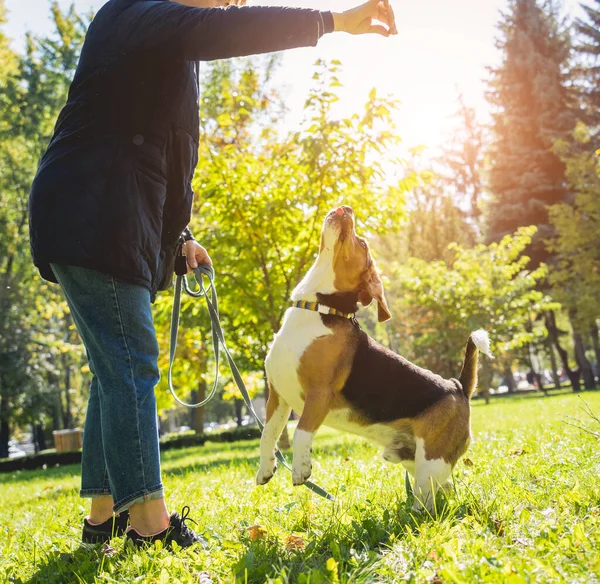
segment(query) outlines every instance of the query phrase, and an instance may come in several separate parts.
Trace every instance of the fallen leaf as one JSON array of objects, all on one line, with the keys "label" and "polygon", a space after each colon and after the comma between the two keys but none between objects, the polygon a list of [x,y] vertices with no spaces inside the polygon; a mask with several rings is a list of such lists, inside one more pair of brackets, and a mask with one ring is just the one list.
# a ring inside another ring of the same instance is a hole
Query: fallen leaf
[{"label": "fallen leaf", "polygon": [[517,449],[510,452],[511,457],[512,456],[519,456],[529,453],[524,449]]},{"label": "fallen leaf", "polygon": [[268,533],[262,526],[258,525],[254,525],[247,528],[249,535],[251,541],[256,541],[264,537]]},{"label": "fallen leaf", "polygon": [[463,461],[464,465],[468,467],[472,467],[474,464],[472,460],[468,458],[465,458]]},{"label": "fallen leaf", "polygon": [[302,537],[303,536],[289,535],[285,541],[286,548],[288,551],[299,550],[304,550],[304,541]]},{"label": "fallen leaf", "polygon": [[111,557],[117,554],[117,550],[111,546],[107,541],[102,547],[100,551],[101,551],[101,553],[107,557]]}]

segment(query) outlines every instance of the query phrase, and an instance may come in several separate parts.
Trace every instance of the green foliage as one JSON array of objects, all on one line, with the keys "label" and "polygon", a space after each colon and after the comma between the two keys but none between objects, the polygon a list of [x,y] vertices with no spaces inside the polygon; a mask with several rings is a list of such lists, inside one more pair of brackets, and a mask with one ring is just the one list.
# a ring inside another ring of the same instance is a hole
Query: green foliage
[{"label": "green foliage", "polygon": [[576,78],[582,107],[587,123],[596,128],[600,127],[600,68],[597,63],[600,56],[600,0],[591,0],[580,5],[583,10],[584,17],[576,19],[575,28],[578,34],[578,38],[575,47],[579,57],[579,65]]},{"label": "green foliage", "polygon": [[[282,100],[269,81],[276,61],[270,59],[264,68],[255,59],[214,63],[205,74],[202,89],[200,160],[194,179],[195,197],[192,227],[197,239],[208,249],[216,268],[221,314],[228,344],[234,353],[238,366],[248,371],[262,372],[267,346],[278,329],[292,291],[314,260],[318,248],[321,226],[326,211],[342,203],[355,206],[363,231],[383,233],[391,229],[403,217],[406,182],[387,184],[384,168],[401,163],[387,152],[393,152],[399,141],[390,119],[395,102],[380,97],[372,90],[363,112],[340,120],[333,119],[331,108],[337,97],[339,64],[318,62],[315,69],[314,86],[306,101],[304,123],[299,131],[288,133],[279,130],[277,122],[283,111]],[[184,307],[184,326],[195,339],[196,347],[206,347],[209,324],[201,313],[205,310],[201,302],[185,302]],[[170,296],[165,295],[159,300],[156,323],[164,340]],[[190,366],[196,378],[207,370],[208,361],[201,357]],[[183,387],[190,388],[184,371],[178,375]]]},{"label": "green foliage", "polygon": [[558,144],[557,148],[567,166],[567,177],[575,193],[572,204],[564,203],[550,207],[550,219],[556,231],[556,236],[550,243],[550,248],[556,257],[550,276],[553,296],[572,311],[575,327],[581,332],[587,333],[589,326],[600,317],[599,293],[600,289],[600,257],[598,251],[600,247],[600,152],[591,152],[584,147],[591,141],[586,126],[579,125],[574,135],[576,145],[571,145],[565,141]]},{"label": "green foliage", "polygon": [[[260,73],[247,65],[217,77],[222,86],[216,93],[224,103],[213,104],[210,119],[218,121],[218,125],[206,123],[201,143],[200,162],[194,183],[196,192],[195,231],[211,253],[217,269],[222,312],[233,345],[247,365],[260,371],[267,344],[278,329],[292,291],[314,259],[318,244],[321,224],[326,211],[342,202],[355,206],[359,215],[364,208],[370,210],[362,227],[378,232],[390,227],[403,214],[402,185],[387,186],[384,182],[382,153],[398,142],[391,130],[390,114],[393,103],[372,94],[363,114],[340,120],[332,119],[330,109],[337,98],[334,92],[339,82],[336,77],[339,66],[318,63],[315,75],[316,86],[306,101],[306,121],[301,131],[280,136],[271,122],[281,105],[268,88],[268,79],[260,79]],[[242,114],[230,115],[240,101],[246,106]]]},{"label": "green foliage", "polygon": [[[37,422],[47,413],[53,413],[57,406],[58,366],[63,368],[81,364],[81,353],[64,306],[56,293],[40,280],[32,266],[28,249],[27,206],[29,190],[39,157],[46,146],[59,110],[64,102],[86,27],[83,21],[72,9],[64,14],[54,2],[51,9],[56,31],[51,38],[40,39],[29,36],[25,55],[12,54],[4,38],[0,35],[0,53],[8,55],[6,61],[0,60],[0,333],[0,456],[5,453],[9,422]],[[71,387],[67,385],[64,389],[68,398]],[[67,406],[65,423],[70,423]]]},{"label": "green foliage", "polygon": [[[419,173],[422,178],[416,183],[407,196],[407,217],[402,223],[402,230],[383,237],[388,251],[385,257],[392,257],[397,260],[412,257],[428,261],[447,260],[452,256],[448,247],[450,243],[457,243],[465,247],[471,247],[475,241],[474,227],[469,224],[467,214],[458,206],[455,194],[449,190],[447,179],[431,170]],[[396,249],[400,243],[402,251],[399,259]]]},{"label": "green foliage", "polygon": [[[87,510],[78,497],[79,476],[77,466],[0,475],[0,582],[168,582],[197,583],[206,580],[245,584],[317,582],[352,584],[413,582],[459,582],[513,583],[593,582],[600,571],[600,488],[597,481],[598,439],[565,423],[575,418],[587,424],[579,399],[571,395],[547,397],[497,398],[488,408],[474,403],[472,410],[473,440],[465,462],[459,462],[454,471],[454,490],[436,518],[412,513],[405,500],[403,469],[381,461],[380,449],[358,438],[325,429],[317,435],[314,446],[315,476],[337,497],[334,503],[318,498],[305,489],[293,488],[289,473],[281,468],[268,486],[256,488],[253,483],[259,455],[259,441],[231,444],[212,444],[164,453],[163,471],[171,510],[190,503],[197,528],[209,540],[210,550],[168,552],[158,547],[142,551],[131,550],[118,538],[106,549],[79,547],[80,527]],[[600,412],[600,394],[588,391],[583,398],[593,411]],[[249,526],[260,525],[264,531],[258,539],[251,540]],[[302,547],[290,546],[290,535],[300,538]]]},{"label": "green foliage", "polygon": [[493,352],[504,353],[532,341],[543,332],[537,329],[527,330],[530,318],[541,311],[557,307],[536,286],[548,271],[543,265],[532,271],[525,270],[530,258],[522,254],[535,232],[535,227],[521,228],[514,236],[507,236],[499,243],[467,249],[452,244],[453,260],[446,262],[442,261],[428,262],[412,257],[408,263],[392,266],[392,293],[388,293],[395,319],[395,333],[403,354],[439,374],[456,377],[459,371],[457,364],[463,357],[465,344],[471,332],[481,328],[489,331]]}]

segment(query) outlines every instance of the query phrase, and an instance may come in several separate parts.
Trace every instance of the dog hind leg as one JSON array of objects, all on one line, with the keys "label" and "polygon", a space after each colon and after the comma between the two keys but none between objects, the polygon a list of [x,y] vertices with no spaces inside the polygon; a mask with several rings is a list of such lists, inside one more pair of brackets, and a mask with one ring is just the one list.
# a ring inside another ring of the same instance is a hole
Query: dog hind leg
[{"label": "dog hind leg", "polygon": [[415,464],[415,473],[416,477],[415,486],[415,499],[413,505],[413,511],[420,511],[423,507],[433,514],[435,503],[436,490],[441,487],[445,488],[450,478],[452,470],[452,466],[442,458],[430,460],[426,459],[424,444],[422,439],[417,439],[417,446]]},{"label": "dog hind leg", "polygon": [[266,424],[262,434],[260,446],[260,466],[256,478],[257,485],[265,485],[273,476],[277,467],[275,459],[275,450],[277,442],[290,416],[291,408],[273,388],[269,383],[269,397],[267,403],[267,415]]}]

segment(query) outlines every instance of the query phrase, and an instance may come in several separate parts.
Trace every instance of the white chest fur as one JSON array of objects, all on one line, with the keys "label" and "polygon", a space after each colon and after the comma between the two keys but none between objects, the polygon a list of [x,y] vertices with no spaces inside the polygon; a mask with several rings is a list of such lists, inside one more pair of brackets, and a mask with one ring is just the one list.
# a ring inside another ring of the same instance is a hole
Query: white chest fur
[{"label": "white chest fur", "polygon": [[319,313],[297,308],[291,308],[286,311],[281,329],[276,335],[265,362],[268,377],[278,394],[300,415],[303,408],[303,401],[301,397],[302,389],[298,375],[298,366],[302,356],[310,344],[319,337],[331,335],[332,331],[323,324]]}]

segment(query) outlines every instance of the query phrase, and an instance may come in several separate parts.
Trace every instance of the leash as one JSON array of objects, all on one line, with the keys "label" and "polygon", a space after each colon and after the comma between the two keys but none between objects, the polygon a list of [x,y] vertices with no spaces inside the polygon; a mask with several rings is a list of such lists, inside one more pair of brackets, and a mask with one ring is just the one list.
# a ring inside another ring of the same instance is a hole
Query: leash
[{"label": "leash", "polygon": [[[227,359],[234,379],[241,393],[247,409],[255,419],[261,431],[265,430],[264,426],[253,406],[247,389],[240,373],[226,345],[223,331],[220,322],[218,308],[218,299],[215,284],[215,273],[212,265],[201,265],[194,269],[194,275],[199,287],[197,291],[191,290],[188,284],[186,275],[177,275],[176,279],[170,338],[170,357],[168,373],[168,382],[171,393],[178,403],[189,408],[199,408],[209,402],[214,396],[218,387],[220,355],[221,347]],[[184,402],[177,396],[172,381],[172,370],[175,357],[180,315],[182,287],[191,298],[204,298],[211,321],[211,329],[213,348],[215,356],[215,367],[214,382],[209,394],[201,403],[193,404]],[[334,497],[322,488],[307,480],[305,486],[315,493],[329,500],[334,500]],[[289,470],[292,470],[281,451],[276,447],[275,454],[278,461]],[[208,285],[205,286],[205,276],[208,280]]]}]

